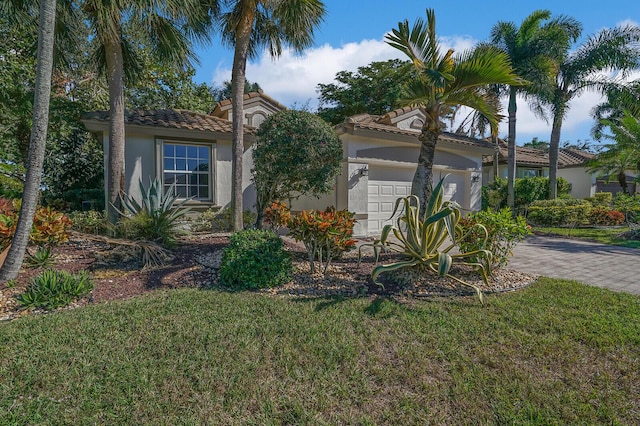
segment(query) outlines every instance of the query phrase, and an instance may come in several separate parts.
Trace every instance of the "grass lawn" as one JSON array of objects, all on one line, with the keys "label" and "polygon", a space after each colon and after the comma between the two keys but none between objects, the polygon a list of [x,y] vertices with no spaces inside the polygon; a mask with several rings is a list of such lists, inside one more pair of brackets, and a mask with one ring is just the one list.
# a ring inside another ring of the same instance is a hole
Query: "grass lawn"
[{"label": "grass lawn", "polygon": [[106,303],[44,316],[30,316],[0,325],[0,424],[147,424],[170,425],[213,424],[545,424],[640,424],[640,298],[562,280],[542,279],[526,290],[487,298],[485,307],[475,298],[423,300],[402,303],[389,299],[315,299],[272,298],[264,295],[188,289],[159,292],[126,301]]},{"label": "grass lawn", "polygon": [[640,241],[634,240],[624,240],[618,237],[618,235],[628,230],[627,228],[579,228],[549,227],[535,227],[533,232],[555,235],[564,236],[598,242],[605,244],[636,248],[640,248]]}]

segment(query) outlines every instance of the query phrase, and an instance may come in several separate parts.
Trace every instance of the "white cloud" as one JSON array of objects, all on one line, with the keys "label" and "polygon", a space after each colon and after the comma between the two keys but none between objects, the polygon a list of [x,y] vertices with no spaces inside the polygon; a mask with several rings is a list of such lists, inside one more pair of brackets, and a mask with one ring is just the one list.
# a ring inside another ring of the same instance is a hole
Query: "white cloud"
[{"label": "white cloud", "polygon": [[[246,76],[248,80],[259,83],[267,94],[286,105],[290,105],[294,103],[303,104],[310,100],[310,107],[315,107],[317,103],[317,97],[316,88],[319,83],[331,83],[337,73],[344,70],[353,71],[374,61],[383,61],[395,58],[403,58],[403,54],[390,46],[382,40],[364,40],[357,42],[348,43],[338,47],[333,47],[328,44],[308,50],[303,56],[297,56],[286,50],[279,59],[272,60],[266,51],[256,62],[247,64]],[[448,37],[440,39],[444,49],[453,48],[457,53],[470,48],[476,43],[471,37]],[[212,80],[212,85],[220,85],[223,81],[231,79],[231,68],[224,64],[219,64],[214,73]]]}]

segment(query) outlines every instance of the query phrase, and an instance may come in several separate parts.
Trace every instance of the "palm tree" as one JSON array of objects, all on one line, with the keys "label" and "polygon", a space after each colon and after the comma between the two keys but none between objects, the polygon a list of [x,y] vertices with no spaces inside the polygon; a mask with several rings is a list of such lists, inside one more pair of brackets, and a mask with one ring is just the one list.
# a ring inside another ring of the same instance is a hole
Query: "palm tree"
[{"label": "palm tree", "polygon": [[242,195],[243,121],[244,123],[243,98],[246,78],[245,73],[247,59],[256,57],[262,48],[267,48],[273,58],[280,57],[284,45],[288,45],[297,53],[312,45],[314,29],[322,22],[326,8],[321,0],[226,0],[229,8],[221,16],[223,42],[234,48],[234,58],[232,68],[232,119],[233,123],[232,164],[232,191],[231,210],[233,231],[237,231],[243,229],[242,216],[243,209]]},{"label": "palm tree", "polygon": [[387,43],[405,53],[412,62],[417,72],[417,77],[408,83],[403,103],[409,105],[421,107],[424,111],[426,118],[419,137],[421,143],[417,169],[412,182],[412,193],[419,198],[422,213],[430,196],[433,182],[433,167],[435,151],[438,138],[442,130],[441,119],[443,109],[449,106],[464,105],[476,110],[488,119],[494,134],[500,117],[495,106],[491,101],[487,91],[482,89],[491,84],[501,84],[518,85],[524,82],[514,72],[505,53],[492,46],[482,45],[454,57],[453,49],[442,54],[440,45],[437,40],[435,14],[432,9],[426,9],[427,21],[418,18],[411,29],[407,20],[399,23],[397,28],[385,37]]},{"label": "palm tree", "polygon": [[19,220],[10,250],[0,270],[0,283],[16,278],[22,264],[27,246],[38,201],[40,182],[43,166],[48,127],[51,80],[53,68],[54,38],[56,7],[56,0],[41,0],[39,12],[38,45],[35,93],[33,111],[33,121],[29,149],[27,169]]},{"label": "palm tree", "polygon": [[160,62],[180,67],[196,60],[191,41],[202,42],[208,40],[213,17],[217,12],[218,2],[214,0],[165,0],[161,2],[153,0],[141,0],[133,2],[122,0],[114,0],[107,2],[100,0],[83,0],[81,7],[94,34],[98,47],[94,55],[98,66],[106,71],[109,90],[109,168],[107,176],[107,209],[110,222],[116,222],[118,215],[116,207],[119,203],[119,196],[124,188],[125,165],[124,152],[125,137],[124,118],[125,109],[124,94],[124,85],[125,77],[134,79],[138,70],[138,62],[136,56],[136,45],[146,44]]},{"label": "palm tree", "polygon": [[607,127],[609,122],[620,120],[626,112],[636,117],[640,117],[640,80],[636,80],[627,85],[611,87],[605,94],[607,101],[597,105],[592,111],[592,115],[595,121],[591,131],[592,135],[596,140],[600,140],[604,135],[604,128]]},{"label": "palm tree", "polygon": [[553,59],[557,52],[563,52],[580,33],[581,27],[578,22],[570,18],[562,17],[549,21],[551,17],[551,12],[547,10],[536,10],[527,17],[518,28],[513,22],[499,22],[492,28],[491,35],[492,43],[497,46],[508,55],[516,73],[532,83],[526,86],[511,86],[507,88],[508,98],[508,193],[507,202],[513,211],[514,205],[514,187],[516,172],[516,129],[517,95],[524,94],[529,100],[533,101],[534,111],[540,115],[544,115],[540,107],[536,107],[535,96],[543,91],[550,85],[557,61]]},{"label": "palm tree", "polygon": [[569,102],[576,97],[589,90],[605,93],[618,85],[615,81],[597,74],[601,72],[617,71],[620,77],[624,77],[628,71],[638,68],[640,64],[640,28],[628,25],[611,29],[605,29],[595,35],[590,37],[575,51],[566,55],[565,59],[558,66],[553,89],[549,94],[546,101],[550,106],[553,117],[549,154],[550,162],[549,174],[550,198],[554,199],[557,195],[557,174],[559,145],[563,121],[570,108]]},{"label": "palm tree", "polygon": [[624,110],[621,116],[614,119],[602,120],[603,127],[609,127],[611,131],[612,135],[603,135],[608,139],[612,139],[614,143],[607,146],[607,150],[601,153],[595,158],[589,162],[589,173],[597,173],[601,176],[605,176],[610,180],[615,177],[618,181],[624,194],[629,194],[626,176],[627,171],[632,170],[640,171],[640,119],[636,118],[628,111]]}]

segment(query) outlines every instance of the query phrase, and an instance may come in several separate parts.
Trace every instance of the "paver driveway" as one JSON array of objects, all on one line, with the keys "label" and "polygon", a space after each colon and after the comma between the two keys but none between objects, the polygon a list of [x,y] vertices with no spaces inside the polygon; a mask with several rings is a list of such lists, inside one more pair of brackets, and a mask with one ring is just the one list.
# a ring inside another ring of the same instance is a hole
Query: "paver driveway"
[{"label": "paver driveway", "polygon": [[635,249],[561,238],[538,236],[532,236],[517,245],[508,267],[519,271],[533,273],[549,277],[571,279],[597,286],[640,295],[640,249]]}]

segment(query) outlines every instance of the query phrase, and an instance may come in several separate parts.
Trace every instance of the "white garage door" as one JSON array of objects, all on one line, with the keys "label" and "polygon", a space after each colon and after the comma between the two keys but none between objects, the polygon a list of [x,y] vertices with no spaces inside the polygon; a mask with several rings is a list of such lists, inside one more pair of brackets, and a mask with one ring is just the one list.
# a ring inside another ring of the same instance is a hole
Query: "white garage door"
[{"label": "white garage door", "polygon": [[[368,231],[370,235],[379,235],[386,224],[395,223],[398,213],[391,219],[396,200],[411,194],[411,182],[414,171],[405,169],[395,170],[388,168],[375,168],[371,167],[368,185]],[[465,179],[463,173],[451,173],[444,184],[444,194],[445,200],[453,200],[464,206],[464,187]],[[439,173],[435,174],[434,179],[439,179]]]}]

